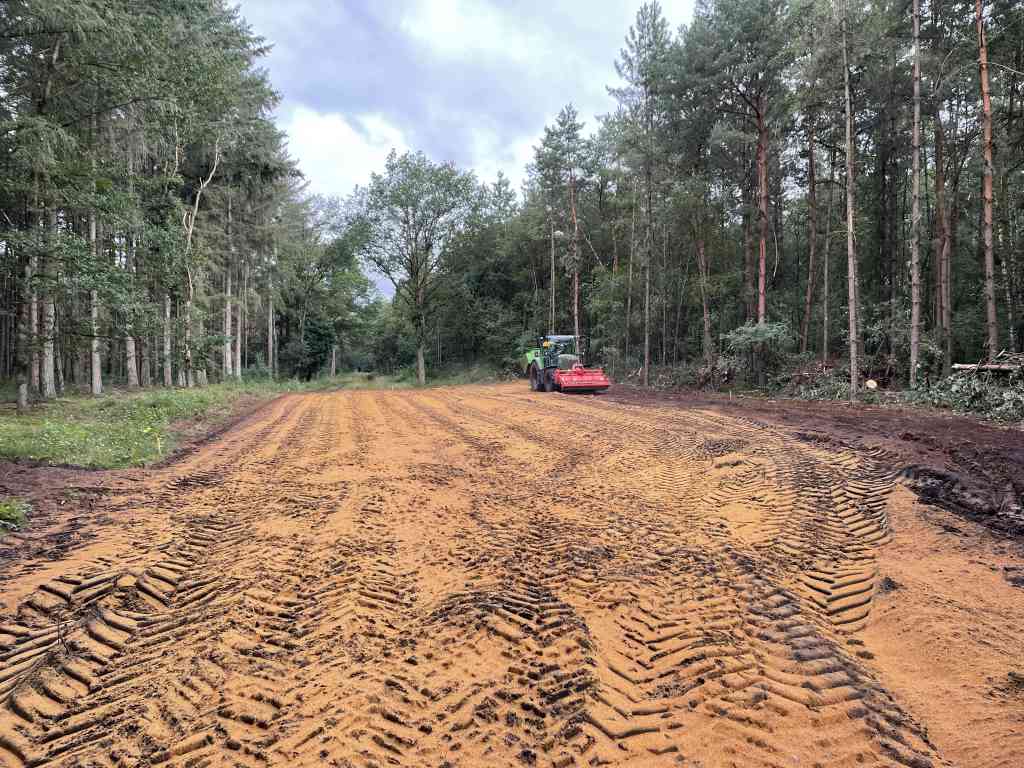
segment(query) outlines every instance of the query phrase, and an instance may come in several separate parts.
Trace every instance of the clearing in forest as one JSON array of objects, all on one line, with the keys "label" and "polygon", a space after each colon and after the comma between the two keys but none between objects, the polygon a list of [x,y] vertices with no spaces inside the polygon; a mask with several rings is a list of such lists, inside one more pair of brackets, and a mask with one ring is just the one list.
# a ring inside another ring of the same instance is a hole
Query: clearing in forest
[{"label": "clearing in forest", "polygon": [[88,538],[0,563],[0,766],[53,765],[141,766],[615,766],[1010,766],[1024,751],[1024,680],[1009,667],[1019,656],[1024,591],[977,564],[992,552],[949,545],[897,478],[897,461],[883,450],[820,439],[708,408],[627,405],[605,398],[533,393],[518,385],[397,392],[368,391],[286,396],[169,468],[113,475],[105,494],[79,522]]}]

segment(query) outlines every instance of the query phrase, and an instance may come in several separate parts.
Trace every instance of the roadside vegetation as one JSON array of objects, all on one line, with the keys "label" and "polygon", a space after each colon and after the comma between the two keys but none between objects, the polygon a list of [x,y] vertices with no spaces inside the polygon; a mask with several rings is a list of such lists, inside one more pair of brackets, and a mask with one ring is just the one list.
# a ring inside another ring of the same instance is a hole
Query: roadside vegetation
[{"label": "roadside vegetation", "polygon": [[16,497],[0,497],[0,540],[8,531],[18,530],[26,524],[30,510],[28,503]]}]

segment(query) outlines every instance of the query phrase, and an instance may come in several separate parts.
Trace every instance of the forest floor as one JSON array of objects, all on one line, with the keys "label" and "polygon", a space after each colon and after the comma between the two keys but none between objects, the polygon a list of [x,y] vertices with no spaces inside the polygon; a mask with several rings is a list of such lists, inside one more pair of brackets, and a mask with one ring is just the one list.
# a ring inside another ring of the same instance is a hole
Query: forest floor
[{"label": "forest floor", "polygon": [[346,391],[282,396],[162,467],[99,472],[43,467],[53,501],[28,529],[0,543],[0,766],[50,765],[285,766],[855,766],[1019,766],[1024,749],[1024,541],[1019,530],[1021,433],[958,419],[836,405],[639,396],[625,389],[594,397],[535,394],[520,383],[401,391]]}]

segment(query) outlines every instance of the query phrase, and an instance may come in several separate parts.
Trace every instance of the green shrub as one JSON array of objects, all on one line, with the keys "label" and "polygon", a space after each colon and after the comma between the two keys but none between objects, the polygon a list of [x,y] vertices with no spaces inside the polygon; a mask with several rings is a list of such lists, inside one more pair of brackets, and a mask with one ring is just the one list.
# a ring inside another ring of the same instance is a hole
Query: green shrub
[{"label": "green shrub", "polygon": [[962,372],[954,374],[938,381],[930,387],[919,389],[906,395],[909,401],[952,410],[959,413],[971,413],[1002,422],[1013,422],[1024,421],[1024,372],[1018,371],[1008,377],[987,373]]},{"label": "green shrub", "polygon": [[27,502],[15,497],[0,497],[0,537],[6,530],[18,530],[25,524],[30,510],[30,506]]}]

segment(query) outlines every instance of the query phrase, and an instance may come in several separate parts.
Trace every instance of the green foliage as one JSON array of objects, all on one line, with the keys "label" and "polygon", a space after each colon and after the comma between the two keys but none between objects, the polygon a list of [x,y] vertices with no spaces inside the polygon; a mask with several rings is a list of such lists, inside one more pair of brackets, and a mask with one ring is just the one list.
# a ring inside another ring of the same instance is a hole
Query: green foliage
[{"label": "green foliage", "polygon": [[0,497],[0,538],[6,530],[19,530],[27,521],[31,508],[29,504],[20,498],[14,497]]},{"label": "green foliage", "polygon": [[1024,422],[1024,372],[1018,371],[1009,376],[987,373],[961,372],[939,380],[933,385],[907,394],[908,401],[951,410],[960,413],[967,413],[1002,422]]}]

